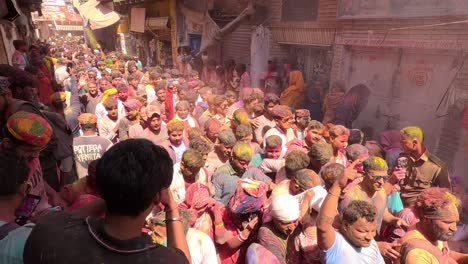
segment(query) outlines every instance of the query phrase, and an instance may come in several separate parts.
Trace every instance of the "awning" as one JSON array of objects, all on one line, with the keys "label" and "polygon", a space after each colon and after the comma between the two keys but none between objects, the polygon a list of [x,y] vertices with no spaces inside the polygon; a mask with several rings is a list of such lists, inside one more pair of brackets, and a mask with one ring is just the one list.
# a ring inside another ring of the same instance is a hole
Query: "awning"
[{"label": "awning", "polygon": [[279,27],[275,28],[272,28],[272,39],[276,42],[283,44],[306,45],[328,46],[334,44],[335,33],[335,29],[319,28],[316,29],[312,28],[286,28]]},{"label": "awning", "polygon": [[55,25],[55,29],[59,31],[83,31],[83,26],[81,25]]},{"label": "awning", "polygon": [[169,17],[148,17],[146,20],[145,26],[150,29],[155,30],[164,30],[169,29],[168,26]]},{"label": "awning", "polygon": [[113,3],[95,0],[89,0],[82,3],[78,0],[72,0],[73,6],[78,10],[80,14],[85,20],[90,22],[91,29],[95,30],[98,29],[108,27],[116,23],[120,20],[119,14],[113,11]]}]

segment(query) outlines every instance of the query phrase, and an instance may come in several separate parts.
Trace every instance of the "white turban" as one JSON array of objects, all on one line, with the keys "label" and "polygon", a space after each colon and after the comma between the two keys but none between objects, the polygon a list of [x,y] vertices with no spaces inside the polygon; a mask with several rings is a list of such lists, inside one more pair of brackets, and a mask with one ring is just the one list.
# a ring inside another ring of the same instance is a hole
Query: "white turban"
[{"label": "white turban", "polygon": [[270,205],[270,210],[272,218],[276,219],[284,223],[289,223],[295,221],[299,218],[300,214],[299,203],[297,199],[293,196],[288,194],[285,194],[274,197]]}]

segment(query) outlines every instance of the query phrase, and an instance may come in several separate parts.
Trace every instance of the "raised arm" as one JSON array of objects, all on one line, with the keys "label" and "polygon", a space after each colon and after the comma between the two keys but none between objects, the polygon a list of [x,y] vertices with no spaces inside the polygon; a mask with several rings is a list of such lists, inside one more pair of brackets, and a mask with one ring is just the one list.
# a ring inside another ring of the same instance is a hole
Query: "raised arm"
[{"label": "raised arm", "polygon": [[338,212],[337,210],[339,198],[341,193],[342,189],[336,181],[329,190],[327,195],[323,203],[317,218],[317,240],[319,248],[323,250],[327,250],[332,247],[335,241],[335,230],[333,224],[335,218]]},{"label": "raised arm", "polygon": [[[329,189],[321,208],[317,218],[317,239],[318,245],[322,250],[326,250],[330,249],[333,245],[335,241],[335,230],[333,226],[334,220],[338,213],[338,201],[343,189],[345,188],[349,180],[351,180],[355,178],[357,174],[355,170],[351,167],[344,170],[343,175],[338,175]],[[359,162],[358,160],[352,164]]]},{"label": "raised arm", "polygon": [[179,213],[177,203],[173,200],[172,194],[168,188],[160,191],[161,203],[165,206],[164,210],[166,214],[166,219],[167,245],[169,247],[173,247],[179,249],[183,252],[187,259],[190,264],[191,262],[191,257],[186,239],[182,222]]}]

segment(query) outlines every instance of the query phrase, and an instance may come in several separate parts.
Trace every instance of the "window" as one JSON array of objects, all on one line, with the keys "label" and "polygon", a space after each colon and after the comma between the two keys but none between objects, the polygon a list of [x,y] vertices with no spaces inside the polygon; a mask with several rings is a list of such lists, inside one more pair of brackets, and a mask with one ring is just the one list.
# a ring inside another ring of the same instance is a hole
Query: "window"
[{"label": "window", "polygon": [[313,21],[317,20],[318,12],[319,0],[283,0],[281,19],[283,21]]}]

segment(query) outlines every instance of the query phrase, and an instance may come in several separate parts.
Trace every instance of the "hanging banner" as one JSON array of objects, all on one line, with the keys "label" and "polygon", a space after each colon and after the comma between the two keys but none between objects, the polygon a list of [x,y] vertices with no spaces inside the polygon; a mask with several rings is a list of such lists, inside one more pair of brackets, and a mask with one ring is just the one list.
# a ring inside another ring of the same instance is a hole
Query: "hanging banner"
[{"label": "hanging banner", "polygon": [[130,31],[144,33],[145,29],[145,20],[146,22],[145,13],[145,8],[133,8],[131,9],[130,22]]},{"label": "hanging banner", "polygon": [[113,11],[113,2],[107,3],[103,3],[99,1],[95,0],[89,0],[83,3],[80,2],[80,0],[73,0],[73,5],[84,19],[87,23],[89,20],[91,29],[94,30],[103,28],[108,27],[116,23],[120,20],[119,14]]}]

